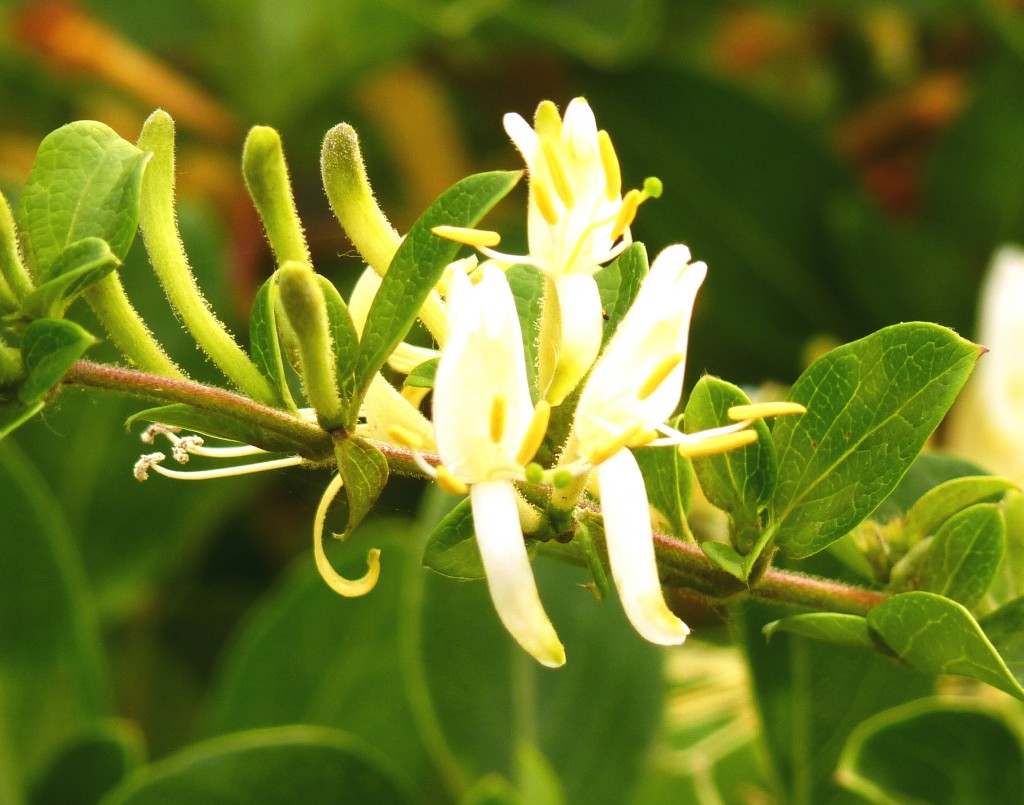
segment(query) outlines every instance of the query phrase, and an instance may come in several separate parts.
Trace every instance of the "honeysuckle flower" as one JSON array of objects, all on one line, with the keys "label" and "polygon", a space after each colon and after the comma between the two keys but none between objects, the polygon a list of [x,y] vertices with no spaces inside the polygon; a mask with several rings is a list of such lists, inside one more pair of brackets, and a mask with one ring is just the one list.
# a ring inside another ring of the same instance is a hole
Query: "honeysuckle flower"
[{"label": "honeysuckle flower", "polygon": [[987,469],[1024,483],[1024,250],[1016,246],[1005,246],[996,253],[982,287],[978,316],[977,341],[990,349],[977,366],[951,413],[946,432],[949,449],[978,463]]},{"label": "honeysuckle flower", "polygon": [[543,664],[553,668],[564,663],[566,654],[540,602],[524,539],[514,482],[525,480],[525,465],[532,459],[546,431],[550,409],[546,403],[533,404],[529,392],[521,330],[511,290],[500,268],[486,263],[476,273],[476,285],[461,271],[453,273],[449,282],[449,338],[440,358],[434,382],[433,418],[437,448],[442,464],[435,468],[424,466],[448,491],[469,493],[476,535],[494,606],[505,627],[524,649]]},{"label": "honeysuckle flower", "polygon": [[552,101],[541,102],[536,111],[533,126],[515,112],[504,115],[504,128],[527,164],[529,176],[528,226],[528,256],[516,256],[493,250],[500,240],[498,233],[449,227],[437,227],[435,233],[477,247],[482,253],[505,264],[532,265],[545,275],[545,302],[541,331],[539,378],[543,395],[553,406],[561,403],[590,369],[600,349],[602,334],[602,310],[594,273],[617,256],[631,243],[630,227],[641,201],[660,194],[660,182],[649,178],[643,190],[632,189],[623,196],[619,162],[608,133],[598,129],[593,112],[584,98],[576,98],[568,104],[563,119]]},{"label": "honeysuckle flower", "polygon": [[604,520],[610,567],[627,616],[639,633],[654,643],[669,645],[683,643],[690,629],[667,608],[659,583],[647,494],[639,466],[628,448],[649,445],[672,446],[688,456],[722,451],[753,442],[757,436],[747,428],[758,415],[801,412],[802,406],[775,403],[768,407],[742,406],[729,414],[737,423],[693,434],[682,433],[665,424],[680,403],[690,320],[696,295],[706,275],[705,263],[690,263],[690,251],[682,244],[665,248],[655,260],[634,301],[592,371],[580,395],[569,440],[560,467],[582,478],[593,471]]}]

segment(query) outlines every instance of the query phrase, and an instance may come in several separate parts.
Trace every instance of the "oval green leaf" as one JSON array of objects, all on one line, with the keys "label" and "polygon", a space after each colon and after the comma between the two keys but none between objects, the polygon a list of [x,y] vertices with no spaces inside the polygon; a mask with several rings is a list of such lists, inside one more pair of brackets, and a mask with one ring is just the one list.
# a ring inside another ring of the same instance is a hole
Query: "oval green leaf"
[{"label": "oval green leaf", "polygon": [[1001,510],[994,504],[977,504],[957,513],[945,522],[934,536],[917,572],[918,589],[937,593],[960,603],[969,609],[980,602],[995,576],[1003,557],[1005,545],[1005,527]]},{"label": "oval green leaf", "polygon": [[26,376],[18,390],[18,398],[27,405],[39,399],[63,377],[68,370],[96,341],[93,336],[72,321],[57,319],[39,319],[29,324],[23,336],[22,352]]},{"label": "oval green leaf", "polygon": [[216,803],[220,805],[246,805],[256,802],[266,805],[291,805],[295,803],[333,805],[339,801],[379,803],[385,805],[411,802],[398,773],[359,741],[338,730],[309,726],[290,726],[236,733],[197,744],[137,773],[104,799],[104,805],[156,805],[160,803]]},{"label": "oval green leaf", "polygon": [[432,229],[440,225],[472,227],[505,196],[520,179],[522,172],[491,172],[473,175],[458,182],[443,193],[416,221],[400,245],[370,307],[360,343],[355,369],[355,393],[351,402],[350,418],[354,421],[363,397],[374,375],[380,370],[388,356],[409,331],[426,297],[436,284],[447,265],[453,261],[461,247],[456,243],[433,234]]},{"label": "oval green leaf", "polygon": [[40,283],[52,279],[54,266],[60,255],[69,245],[84,238],[95,237],[105,240],[116,257],[123,260],[135,237],[138,222],[140,190],[144,169],[151,155],[123,139],[107,126],[96,121],[78,121],[59,128],[42,140],[19,205],[19,227],[24,243],[27,262]]},{"label": "oval green leaf", "polygon": [[979,680],[1024,700],[1024,689],[976,621],[961,604],[930,592],[914,591],[893,596],[871,611],[867,617],[869,626],[899,658],[918,671],[930,674],[954,674]]},{"label": "oval green leaf", "polygon": [[898,484],[961,389],[981,352],[981,348],[943,327],[927,323],[906,323],[891,326],[832,351],[813,363],[792,386],[791,399],[808,407],[806,415],[777,420],[772,434],[778,453],[780,478],[770,508],[777,543],[791,556],[803,557],[816,553],[844,535],[874,511]]}]

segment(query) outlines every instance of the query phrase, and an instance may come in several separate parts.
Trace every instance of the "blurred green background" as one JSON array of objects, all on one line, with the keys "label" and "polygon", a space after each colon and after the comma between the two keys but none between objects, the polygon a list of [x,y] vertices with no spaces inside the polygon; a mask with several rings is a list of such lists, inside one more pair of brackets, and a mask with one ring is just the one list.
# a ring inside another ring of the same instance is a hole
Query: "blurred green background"
[{"label": "blurred green background", "polygon": [[[627,188],[655,174],[666,192],[642,208],[633,232],[652,252],[681,241],[711,267],[692,325],[689,380],[709,371],[740,383],[791,382],[813,354],[896,321],[930,319],[971,335],[979,280],[995,247],[1024,237],[1024,11],[1018,1],[714,3],[661,0],[336,0],[7,2],[0,7],[0,190],[15,200],[43,135],[73,119],[101,119],[133,142],[151,109],[163,106],[179,123],[179,219],[192,264],[219,314],[241,333],[256,289],[272,269],[270,255],[238,170],[242,137],[254,123],[280,129],[317,269],[345,288],[355,280],[361,264],[331,214],[319,181],[319,147],[325,130],[343,120],[357,126],[380,203],[402,231],[443,188],[472,171],[519,166],[499,121],[507,110],[529,117],[539,100],[586,96],[618,149]],[[202,744],[197,758],[174,754],[199,741],[243,730],[305,724],[327,731],[257,733],[249,764],[281,787],[222,776],[193,801],[226,801],[611,802],[856,802],[830,780],[843,739],[862,717],[928,690],[929,681],[886,668],[886,689],[826,718],[833,730],[811,751],[772,733],[771,708],[781,695],[791,707],[870,684],[876,658],[799,648],[756,649],[753,666],[767,669],[755,703],[744,664],[716,613],[680,599],[697,637],[680,650],[666,653],[638,639],[612,604],[598,605],[565,567],[539,565],[543,595],[566,642],[570,664],[557,674],[533,667],[500,629],[482,584],[450,582],[419,568],[418,546],[448,504],[408,481],[393,482],[372,521],[342,550],[356,573],[368,546],[384,545],[382,584],[367,599],[337,599],[321,583],[307,555],[311,516],[327,477],[303,471],[193,485],[158,478],[139,486],[130,471],[143,446],[123,426],[136,404],[70,391],[0,450],[0,803],[93,803],[133,769],[172,755],[198,779],[216,744]],[[171,354],[198,379],[217,379],[167,309],[139,241],[121,274]],[[324,749],[325,762],[260,760],[259,746],[308,740]],[[492,215],[493,227],[521,239],[523,190]],[[830,660],[836,665],[810,689],[786,675]],[[161,801],[122,790],[123,801]]]}]

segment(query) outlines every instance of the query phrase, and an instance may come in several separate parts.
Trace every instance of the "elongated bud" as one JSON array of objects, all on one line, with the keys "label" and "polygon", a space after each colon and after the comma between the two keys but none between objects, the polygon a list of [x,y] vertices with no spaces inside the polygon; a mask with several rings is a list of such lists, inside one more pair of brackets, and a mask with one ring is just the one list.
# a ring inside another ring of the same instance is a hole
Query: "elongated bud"
[{"label": "elongated bud", "polygon": [[309,402],[316,412],[319,423],[326,430],[336,429],[344,423],[344,411],[336,376],[336,369],[327,308],[317,275],[305,264],[289,261],[277,271],[276,276],[280,293],[280,304],[298,352],[299,369]]},{"label": "elongated bud", "polygon": [[24,375],[24,368],[20,351],[9,346],[0,339],[0,388],[13,385],[22,379]]},{"label": "elongated bud", "polygon": [[376,202],[367,175],[356,132],[350,125],[342,123],[330,130],[324,138],[321,155],[321,167],[323,183],[333,212],[364,260],[380,275],[384,275],[399,245],[400,238]]},{"label": "elongated bud", "polygon": [[20,256],[15,225],[10,208],[5,197],[0,193],[0,307],[6,311],[11,311],[17,308],[19,303],[34,287]]},{"label": "elongated bud", "polygon": [[246,185],[260,216],[276,259],[279,264],[291,261],[310,263],[311,259],[295,204],[280,136],[272,127],[256,126],[251,129],[245,141],[243,152],[243,173]]}]

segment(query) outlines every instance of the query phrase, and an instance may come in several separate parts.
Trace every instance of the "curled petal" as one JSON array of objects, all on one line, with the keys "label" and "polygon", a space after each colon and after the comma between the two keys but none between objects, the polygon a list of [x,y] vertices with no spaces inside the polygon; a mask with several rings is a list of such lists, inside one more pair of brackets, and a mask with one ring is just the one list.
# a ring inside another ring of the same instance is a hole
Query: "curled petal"
[{"label": "curled petal", "polygon": [[338,474],[332,480],[322,497],[315,516],[313,536],[314,540],[314,555],[317,568],[325,582],[336,592],[345,597],[359,597],[371,591],[378,581],[380,570],[380,549],[372,549],[367,553],[368,571],[361,579],[350,580],[338,574],[326,557],[323,542],[323,531],[328,509],[343,485],[342,477]]},{"label": "curled petal", "polygon": [[521,530],[514,486],[510,481],[485,481],[473,485],[470,489],[474,526],[492,600],[503,625],[522,647],[544,666],[559,667],[565,663],[565,651],[541,603]]},{"label": "curled petal", "polygon": [[656,644],[674,645],[683,643],[690,632],[688,627],[667,608],[658,576],[646,489],[638,466],[630,451],[623,449],[600,465],[597,471],[610,565],[617,589],[628,619],[643,637]]}]

